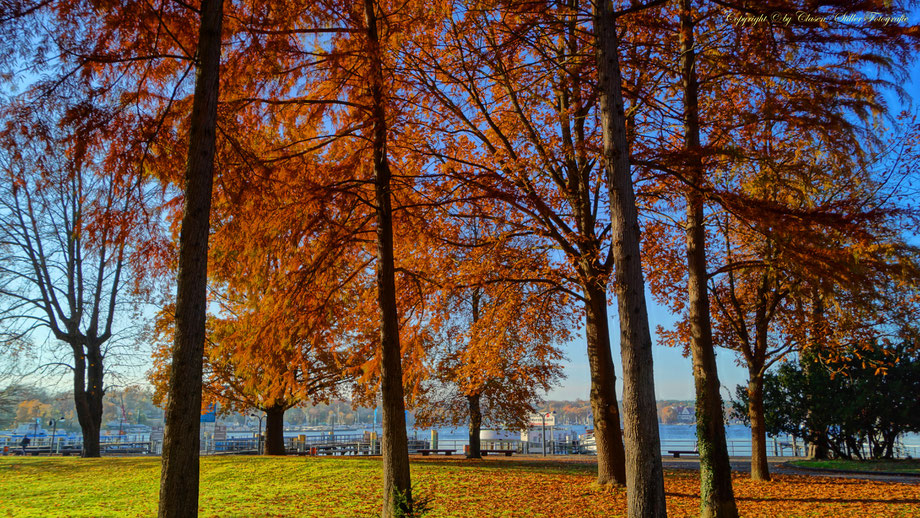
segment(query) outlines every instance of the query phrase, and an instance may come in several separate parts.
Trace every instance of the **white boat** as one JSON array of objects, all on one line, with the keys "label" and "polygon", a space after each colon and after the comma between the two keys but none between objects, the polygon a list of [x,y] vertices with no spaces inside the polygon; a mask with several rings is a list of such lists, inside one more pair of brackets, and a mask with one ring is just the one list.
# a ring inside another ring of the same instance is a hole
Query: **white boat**
[{"label": "white boat", "polygon": [[584,434],[579,436],[579,449],[580,453],[588,454],[592,454],[596,455],[597,451],[595,435],[593,430],[589,430]]}]

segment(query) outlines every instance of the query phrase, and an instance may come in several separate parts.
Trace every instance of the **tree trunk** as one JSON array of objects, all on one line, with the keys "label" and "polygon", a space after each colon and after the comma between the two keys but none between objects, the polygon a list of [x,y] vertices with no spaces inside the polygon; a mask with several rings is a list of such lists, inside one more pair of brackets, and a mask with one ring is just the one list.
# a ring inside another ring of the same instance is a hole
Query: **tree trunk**
[{"label": "tree trunk", "polygon": [[901,433],[901,429],[896,431],[892,431],[884,435],[884,448],[883,457],[886,459],[890,459],[894,458],[894,448],[897,438]]},{"label": "tree trunk", "polygon": [[628,517],[653,518],[667,516],[664,488],[653,372],[652,342],[649,328],[641,261],[638,217],[631,177],[625,122],[624,102],[621,91],[622,81],[618,57],[618,42],[615,23],[608,0],[594,0],[593,15],[599,83],[599,103],[610,204],[614,265],[614,288],[618,303],[624,385],[623,404],[625,418],[627,496]]},{"label": "tree trunk", "polygon": [[615,384],[616,378],[611,354],[607,313],[606,287],[587,283],[585,287],[586,334],[587,352],[591,376],[590,398],[593,414],[598,466],[598,484],[626,485],[625,456]]},{"label": "tree trunk", "polygon": [[[813,408],[813,398],[811,394],[807,392],[806,397],[806,402],[807,406],[805,420],[806,431],[808,439],[812,442],[812,448],[809,454],[809,458],[816,460],[825,460],[829,458],[829,441],[826,427],[823,423],[817,422],[816,413]],[[816,353],[817,349],[810,347],[800,353],[800,365],[808,382],[806,386],[811,386],[811,380],[818,374],[813,370],[816,368],[822,368],[818,364],[817,354]]]},{"label": "tree trunk", "polygon": [[[689,313],[696,401],[697,441],[700,460],[701,506],[700,517],[738,517],[733,491],[730,465],[724,426],[724,413],[713,347],[708,299],[706,293],[705,266],[700,268],[699,261],[705,262],[696,246],[702,246],[704,237],[701,225],[697,230],[688,229],[697,236],[688,236],[688,255],[688,265],[690,270]],[[702,211],[700,207],[698,220],[702,222]]]},{"label": "tree trunk", "polygon": [[725,434],[723,409],[713,343],[710,310],[707,288],[707,262],[705,244],[703,177],[699,120],[698,86],[695,67],[694,39],[691,0],[682,0],[681,19],[681,64],[684,87],[684,124],[687,159],[686,175],[690,183],[687,194],[686,246],[688,272],[688,315],[695,387],[698,450],[700,457],[701,500],[700,517],[736,518],[738,513],[733,494],[730,465]]},{"label": "tree trunk", "polygon": [[826,431],[820,430],[812,430],[813,452],[812,450],[811,460],[827,460],[829,457],[828,441]]},{"label": "tree trunk", "polygon": [[176,326],[166,410],[158,516],[162,518],[196,516],[198,507],[200,427],[203,349],[205,334],[208,236],[214,164],[222,17],[222,0],[203,0],[200,10],[201,16],[198,44],[196,78],[192,110],[185,182],[184,211],[180,236],[175,324]]},{"label": "tree trunk", "polygon": [[470,416],[469,429],[469,449],[468,458],[481,458],[481,445],[480,436],[482,417],[480,402],[481,396],[478,394],[467,396]]},{"label": "tree trunk", "polygon": [[[823,298],[818,287],[812,287],[812,318],[808,348],[800,354],[800,363],[809,382],[814,375],[813,370],[817,365],[819,353],[823,339],[826,335]],[[806,396],[807,407],[805,422],[808,429],[808,434],[812,441],[814,447],[811,458],[817,460],[826,460],[829,456],[827,431],[825,426],[821,423],[815,423],[815,413],[813,409],[812,396],[809,392]]]},{"label": "tree trunk", "polygon": [[751,479],[761,481],[770,481],[770,475],[767,460],[766,437],[766,429],[763,402],[763,377],[758,373],[751,373],[748,385],[748,391],[749,405],[748,412],[751,425],[751,442],[752,446],[751,469]]},{"label": "tree trunk", "polygon": [[[823,423],[817,422],[816,413],[813,409],[813,398],[810,393],[806,393],[806,402],[807,406],[805,420],[806,431],[808,439],[812,443],[812,447],[808,457],[814,460],[825,460],[830,457],[829,440],[826,427]],[[804,373],[806,380],[809,380],[805,387],[812,386],[812,379],[819,374],[814,371],[815,368],[821,368],[818,364],[817,354],[816,353],[817,349],[810,347],[800,353],[800,364]]]},{"label": "tree trunk", "polygon": [[[74,400],[77,417],[80,424],[83,438],[83,447],[81,455],[85,457],[101,457],[100,440],[100,434],[103,408],[102,404],[103,390],[103,364],[101,352],[99,347],[88,346],[84,349],[83,344],[76,344],[71,346],[74,352]],[[89,352],[84,355],[84,350]]]},{"label": "tree trunk", "polygon": [[834,437],[834,440],[829,440],[828,445],[830,449],[834,454],[836,458],[849,460],[851,458],[849,454],[846,450],[846,445],[844,440],[839,438]]},{"label": "tree trunk", "polygon": [[847,458],[849,459],[855,456],[858,460],[863,460],[864,457],[862,448],[860,443],[858,443],[856,437],[850,435],[845,438],[845,442],[849,456]]},{"label": "tree trunk", "polygon": [[266,416],[265,435],[265,443],[264,455],[286,455],[285,450],[283,432],[283,424],[285,409],[282,405],[265,409]]},{"label": "tree trunk", "polygon": [[412,510],[411,484],[409,467],[397,305],[396,300],[392,210],[390,197],[391,177],[387,153],[387,135],[383,91],[383,76],[374,0],[365,0],[364,5],[370,67],[369,83],[372,105],[373,158],[376,204],[377,242],[377,260],[376,269],[380,315],[382,418],[382,449],[384,477],[383,518],[408,515]]},{"label": "tree trunk", "polygon": [[[469,426],[469,449],[468,458],[481,458],[481,446],[480,435],[482,419],[481,404],[481,396],[479,392],[467,396],[470,417]],[[474,288],[471,294],[471,307],[472,325],[475,325],[479,320],[479,306],[481,294],[478,288]]]}]

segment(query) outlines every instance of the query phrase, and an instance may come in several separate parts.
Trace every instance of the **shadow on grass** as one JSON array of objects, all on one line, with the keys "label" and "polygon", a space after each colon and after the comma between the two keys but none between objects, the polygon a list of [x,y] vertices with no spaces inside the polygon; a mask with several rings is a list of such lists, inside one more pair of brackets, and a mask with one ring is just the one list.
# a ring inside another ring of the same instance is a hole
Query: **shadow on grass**
[{"label": "shadow on grass", "polygon": [[135,471],[144,472],[151,470],[158,470],[160,466],[160,457],[154,458],[120,457],[116,458],[44,457],[35,457],[24,460],[12,459],[0,461],[0,473],[11,474],[17,473],[21,476],[38,476],[65,479],[72,477],[87,477],[92,478],[109,476],[114,473]]},{"label": "shadow on grass", "polygon": [[[920,499],[911,498],[903,499],[896,498],[886,499],[860,498],[829,498],[807,497],[748,497],[735,495],[735,501],[741,501],[763,503],[789,502],[806,503],[845,504],[886,504],[891,505],[914,504],[920,504]],[[700,495],[696,493],[665,492],[668,497],[678,497],[695,499],[699,499]]]},{"label": "shadow on grass", "polygon": [[920,475],[920,460],[914,459],[881,459],[859,460],[836,460],[803,460],[791,461],[786,464],[793,468],[809,470],[855,474],[861,473],[868,474],[898,475],[915,476]]}]

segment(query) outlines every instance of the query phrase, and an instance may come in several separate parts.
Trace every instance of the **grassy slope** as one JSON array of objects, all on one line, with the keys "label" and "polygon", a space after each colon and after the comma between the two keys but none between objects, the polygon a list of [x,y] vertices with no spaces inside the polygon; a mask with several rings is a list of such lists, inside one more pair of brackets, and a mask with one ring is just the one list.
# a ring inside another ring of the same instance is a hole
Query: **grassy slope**
[{"label": "grassy slope", "polygon": [[[584,462],[487,459],[483,461],[412,459],[413,484],[432,500],[432,517],[573,516],[624,516],[626,495],[623,490],[598,490],[591,487],[595,465]],[[319,517],[378,516],[381,481],[379,459],[343,458],[296,458],[212,457],[203,458],[200,517],[314,516]],[[105,458],[101,459],[0,457],[0,516],[127,517],[156,515],[159,458]],[[845,479],[781,476],[770,484],[756,484],[743,477],[735,478],[735,490],[743,517],[847,516],[920,517],[920,485],[892,484]],[[666,474],[669,517],[694,516],[698,513],[698,476],[692,471],[671,471]]]}]

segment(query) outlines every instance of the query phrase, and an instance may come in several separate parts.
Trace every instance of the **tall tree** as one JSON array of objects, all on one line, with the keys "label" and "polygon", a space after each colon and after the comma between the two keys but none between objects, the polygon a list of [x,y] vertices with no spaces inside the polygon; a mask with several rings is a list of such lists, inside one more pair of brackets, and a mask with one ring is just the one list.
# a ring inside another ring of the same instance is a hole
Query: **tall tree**
[{"label": "tall tree", "polygon": [[[585,77],[591,67],[578,2],[554,4],[551,9],[535,11],[532,5],[477,5],[477,9],[467,9],[461,4],[427,40],[420,40],[406,52],[416,56],[411,62],[416,83],[429,94],[427,114],[443,136],[425,143],[424,151],[442,163],[441,189],[462,200],[490,199],[497,202],[479,212],[502,222],[512,233],[535,238],[529,254],[544,254],[548,270],[538,278],[553,281],[582,306],[585,316],[585,337],[591,375],[591,397],[598,448],[598,482],[602,484],[625,484],[624,453],[608,324],[607,289],[613,266],[606,218],[601,210],[607,201],[603,172],[598,166],[593,112],[596,106],[595,91]],[[450,208],[457,216],[470,215],[469,209]]]},{"label": "tall tree", "polygon": [[63,360],[72,373],[75,406],[83,435],[83,457],[98,457],[107,356],[119,330],[117,320],[130,312],[124,301],[130,294],[132,250],[129,245],[132,213],[139,203],[135,187],[123,184],[106,172],[95,144],[105,112],[86,105],[72,106],[69,117],[81,117],[83,122],[70,128],[65,117],[60,123],[43,120],[16,103],[5,113],[10,116],[1,136],[4,151],[0,157],[4,178],[0,201],[0,295],[5,303],[1,316],[4,343],[33,339],[42,329],[69,348],[70,362]]},{"label": "tall tree", "polygon": [[[480,432],[483,426],[516,429],[526,427],[528,418],[542,401],[541,394],[550,390],[562,373],[559,363],[561,353],[556,346],[559,321],[543,321],[544,317],[557,314],[553,302],[530,301],[530,307],[521,307],[520,286],[498,288],[491,292],[503,298],[499,301],[491,299],[476,288],[469,288],[470,294],[452,313],[451,319],[434,339],[438,342],[431,352],[434,374],[414,403],[416,427],[468,424],[469,440],[468,458],[481,458]],[[542,298],[538,293],[531,293],[531,297]]]},{"label": "tall tree", "polygon": [[607,0],[593,0],[593,24],[598,75],[598,99],[603,139],[603,156],[609,194],[613,258],[615,268],[613,285],[618,304],[620,331],[620,343],[624,375],[624,433],[628,447],[626,461],[628,515],[648,517],[667,516],[654,387],[651,334],[648,319],[641,257],[638,213],[634,193],[626,126],[626,117],[621,70],[619,60],[620,47],[617,24],[618,17],[627,12],[615,13]]},{"label": "tall tree", "polygon": [[191,115],[184,193],[184,204],[179,247],[176,307],[176,331],[173,349],[166,412],[158,516],[162,518],[197,514],[199,479],[199,439],[203,350],[205,335],[208,242],[217,120],[218,93],[223,14],[223,0],[203,0],[200,10],[200,24],[197,44],[195,88]]},{"label": "tall tree", "polygon": [[[265,455],[284,455],[283,423],[285,411],[307,402],[325,402],[339,394],[338,389],[347,378],[337,352],[331,342],[336,338],[317,326],[309,340],[303,338],[307,333],[297,328],[298,320],[280,317],[272,311],[283,307],[289,315],[301,309],[285,303],[275,304],[275,297],[285,297],[284,292],[271,294],[251,292],[249,298],[235,301],[223,296],[220,301],[223,317],[209,317],[204,354],[203,405],[217,405],[222,414],[260,410],[266,413]],[[157,390],[155,401],[160,404],[168,390],[168,376],[171,359],[168,341],[163,340],[154,354],[154,368],[149,375]],[[157,326],[157,337],[168,338],[174,334],[173,308],[169,307],[161,313]]]},{"label": "tall tree", "polygon": [[[724,283],[713,283],[713,294],[720,331],[728,331],[730,337],[721,335],[731,341],[727,345],[741,352],[749,372],[748,395],[752,443],[751,475],[755,480],[770,480],[766,456],[766,436],[763,403],[763,381],[766,370],[792,350],[795,342],[791,340],[771,340],[771,329],[775,323],[775,317],[790,294],[790,277],[772,265],[752,270],[736,269],[728,272]],[[775,247],[767,246],[769,257],[762,257],[768,265],[774,260]],[[732,250],[733,259],[740,259],[740,250]]]},{"label": "tall tree", "polygon": [[[811,238],[812,244],[829,237],[824,250],[814,249],[812,257],[820,255],[823,266],[834,265],[835,274],[826,277],[813,265],[789,261],[782,241],[753,235],[743,230],[746,226],[735,222],[726,236],[733,244],[731,260],[739,264],[745,260],[749,266],[735,269],[713,284],[714,312],[718,330],[716,339],[722,346],[734,349],[740,353],[750,373],[745,400],[752,433],[752,476],[759,480],[770,480],[766,456],[767,410],[765,406],[765,380],[770,368],[791,354],[798,353],[807,371],[820,356],[828,361],[852,349],[855,343],[878,341],[897,323],[889,320],[892,315],[905,315],[912,312],[899,301],[916,289],[917,270],[911,247],[882,236],[888,232],[871,232],[856,238],[878,224],[859,216],[844,227],[842,223],[854,215],[839,215],[840,222],[823,228],[823,236]],[[868,246],[878,251],[858,258],[849,255],[855,250]],[[898,265],[893,269],[884,256]],[[829,303],[833,309],[827,313],[824,306]],[[897,285],[896,290],[881,287]],[[847,225],[853,233],[842,231]]]},{"label": "tall tree", "polygon": [[548,391],[561,374],[559,344],[569,335],[567,329],[573,319],[567,303],[568,295],[540,276],[546,273],[545,258],[540,254],[528,254],[531,240],[501,231],[507,228],[499,221],[476,218],[461,224],[460,236],[440,236],[455,245],[451,258],[456,267],[447,267],[436,273],[445,278],[442,283],[441,307],[435,311],[442,315],[438,331],[432,338],[436,344],[429,353],[433,375],[415,404],[416,426],[468,423],[469,432],[469,458],[480,458],[480,433],[483,423],[511,428],[525,426],[528,418],[540,401],[540,393]]},{"label": "tall tree", "polygon": [[387,146],[389,138],[387,128],[385,87],[376,6],[374,0],[364,0],[364,11],[368,66],[368,90],[374,177],[377,245],[377,292],[380,321],[380,343],[381,351],[380,374],[383,413],[382,424],[383,432],[382,449],[384,472],[383,517],[399,516],[412,511],[412,500],[405,415],[405,408],[394,263],[393,216],[391,201],[391,174]]},{"label": "tall tree", "polygon": [[680,49],[684,104],[684,139],[686,155],[685,177],[687,182],[686,197],[686,242],[689,331],[696,399],[697,445],[700,456],[701,498],[701,516],[733,518],[738,516],[732,486],[730,466],[724,428],[724,413],[715,358],[707,284],[708,279],[705,225],[704,221],[705,187],[700,130],[698,81],[696,68],[695,17],[692,0],[682,0],[680,8]]}]

